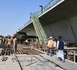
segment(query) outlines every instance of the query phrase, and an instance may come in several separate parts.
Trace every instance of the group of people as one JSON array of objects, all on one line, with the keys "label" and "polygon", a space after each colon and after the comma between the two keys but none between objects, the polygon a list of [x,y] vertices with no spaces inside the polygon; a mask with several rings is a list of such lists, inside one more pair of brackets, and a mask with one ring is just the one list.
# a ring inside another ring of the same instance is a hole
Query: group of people
[{"label": "group of people", "polygon": [[[17,40],[16,35],[13,35],[11,39],[10,35],[9,38],[7,40],[7,47],[10,48],[12,48],[13,52],[15,53],[17,50]],[[11,49],[10,49],[10,50],[11,50]]]},{"label": "group of people", "polygon": [[10,55],[12,53],[16,53],[17,51],[17,40],[16,35],[11,36],[13,37],[9,36],[8,37],[6,40],[6,44],[5,42],[6,45],[4,51],[5,54],[9,54]]},{"label": "group of people", "polygon": [[56,50],[56,54],[59,60],[63,60],[61,61],[65,62],[64,53],[64,42],[61,35],[60,37],[59,35],[58,40],[54,41],[54,40],[51,36],[49,39],[47,47],[48,49],[47,55],[53,56],[51,55],[53,55],[54,47],[55,47],[57,51]]}]

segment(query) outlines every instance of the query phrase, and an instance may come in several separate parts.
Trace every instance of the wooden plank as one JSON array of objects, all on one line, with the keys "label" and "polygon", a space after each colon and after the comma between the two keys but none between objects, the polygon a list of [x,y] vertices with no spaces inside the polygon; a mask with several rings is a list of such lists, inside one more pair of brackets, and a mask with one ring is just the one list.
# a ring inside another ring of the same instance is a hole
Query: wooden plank
[{"label": "wooden plank", "polygon": [[67,70],[77,70],[77,63],[71,61],[66,59],[64,63],[58,60],[59,59],[55,56],[57,55],[55,55],[51,57],[45,54],[41,54],[41,56],[42,56],[47,59],[48,59],[53,62],[57,64],[63,68]]}]

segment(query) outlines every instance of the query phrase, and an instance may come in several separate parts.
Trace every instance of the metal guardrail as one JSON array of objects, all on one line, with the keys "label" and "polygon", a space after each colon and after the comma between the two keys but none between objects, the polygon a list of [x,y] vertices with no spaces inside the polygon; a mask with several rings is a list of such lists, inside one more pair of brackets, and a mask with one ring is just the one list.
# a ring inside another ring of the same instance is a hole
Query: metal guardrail
[{"label": "metal guardrail", "polygon": [[43,8],[43,12],[41,14],[41,10],[38,12],[37,13],[38,16],[42,14],[43,13],[56,4],[60,1],[62,0],[52,0]]},{"label": "metal guardrail", "polygon": [[[37,17],[46,11],[50,8],[54,6],[56,4],[61,1],[64,1],[62,0],[52,0],[44,7],[43,8],[43,12],[41,12],[41,10],[37,12],[36,11]],[[30,24],[31,20],[28,21],[28,22],[23,25],[24,26],[20,28],[19,31],[23,29],[25,27]]]}]

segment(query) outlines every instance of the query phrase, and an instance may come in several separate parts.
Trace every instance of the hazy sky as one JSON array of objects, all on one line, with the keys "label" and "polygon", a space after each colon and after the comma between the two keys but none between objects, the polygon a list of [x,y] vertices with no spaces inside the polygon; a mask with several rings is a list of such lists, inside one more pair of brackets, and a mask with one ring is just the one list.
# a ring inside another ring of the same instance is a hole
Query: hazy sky
[{"label": "hazy sky", "polygon": [[43,5],[44,6],[48,4],[50,0],[0,0],[0,35],[5,35],[3,36],[9,35],[13,35],[11,34],[16,33],[17,30],[21,27],[27,22],[28,22],[28,21],[30,18],[30,12],[36,12],[40,11],[40,9],[39,5]]}]

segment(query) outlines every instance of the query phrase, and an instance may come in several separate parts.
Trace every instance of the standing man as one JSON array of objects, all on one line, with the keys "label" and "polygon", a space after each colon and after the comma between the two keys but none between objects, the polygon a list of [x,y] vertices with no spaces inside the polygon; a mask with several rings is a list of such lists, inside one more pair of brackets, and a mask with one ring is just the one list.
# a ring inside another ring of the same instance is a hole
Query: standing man
[{"label": "standing man", "polygon": [[54,42],[52,37],[50,37],[48,43],[47,48],[48,46],[48,50],[47,55],[48,55],[52,56],[52,52],[54,47],[52,46],[54,46]]},{"label": "standing man", "polygon": [[17,53],[17,39],[15,34],[13,37],[13,47],[14,53]]},{"label": "standing man", "polygon": [[64,41],[63,41],[61,36],[58,37],[57,45],[58,51],[57,50],[57,55],[58,59],[63,61],[64,62],[65,62],[64,55]]},{"label": "standing man", "polygon": [[7,40],[7,48],[6,50],[10,56],[11,52],[12,54],[12,40],[10,35]]}]

